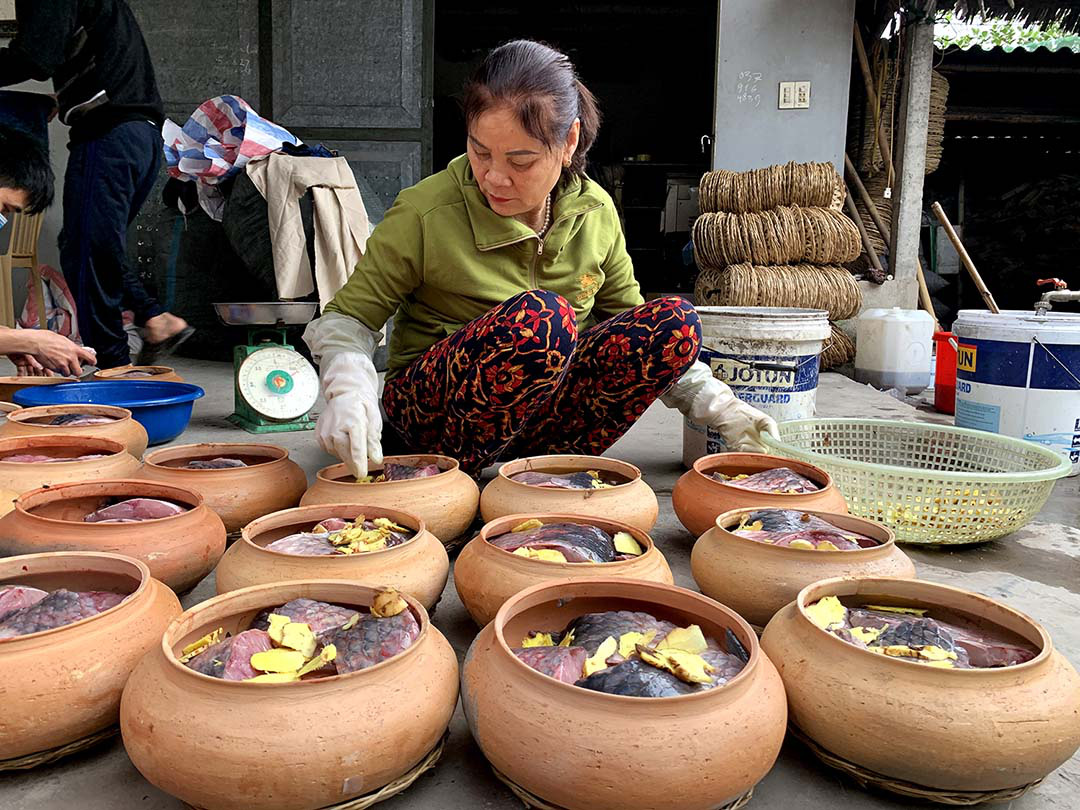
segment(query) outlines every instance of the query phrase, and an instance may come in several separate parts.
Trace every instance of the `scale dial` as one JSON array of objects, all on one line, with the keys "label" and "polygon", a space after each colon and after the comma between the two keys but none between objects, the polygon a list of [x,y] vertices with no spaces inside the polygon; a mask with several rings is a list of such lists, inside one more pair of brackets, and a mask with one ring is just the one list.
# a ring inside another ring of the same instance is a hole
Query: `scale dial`
[{"label": "scale dial", "polygon": [[290,349],[277,346],[259,349],[245,358],[237,372],[237,383],[239,392],[249,407],[265,418],[277,421],[287,421],[301,417],[313,407],[319,394],[319,382],[317,373],[312,365],[300,354]]}]

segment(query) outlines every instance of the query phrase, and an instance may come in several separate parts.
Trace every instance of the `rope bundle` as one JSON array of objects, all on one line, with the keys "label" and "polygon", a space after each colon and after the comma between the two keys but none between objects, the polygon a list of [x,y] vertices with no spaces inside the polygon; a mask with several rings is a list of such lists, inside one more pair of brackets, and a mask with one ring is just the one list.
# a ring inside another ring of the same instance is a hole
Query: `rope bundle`
[{"label": "rope bundle", "polygon": [[[896,82],[892,61],[885,60],[885,77],[880,91],[879,110],[872,109],[864,97],[862,114],[849,117],[849,154],[853,150],[859,172],[864,177],[871,177],[885,168],[883,157],[877,143],[875,124],[880,119],[885,138],[892,147],[896,105]],[[940,72],[932,71],[931,76],[925,174],[930,174],[938,168],[943,150],[945,119],[949,82]],[[861,132],[857,129],[861,117]]]},{"label": "rope bundle", "polygon": [[925,174],[930,174],[938,168],[942,156],[945,124],[945,117],[949,87],[949,81],[940,73],[933,71],[931,75],[931,84],[929,104],[929,116],[927,130],[927,140]]},{"label": "rope bundle", "polygon": [[702,214],[694,223],[692,237],[699,266],[720,267],[747,262],[758,265],[780,265],[807,262],[818,264],[831,264],[852,261],[861,253],[861,240],[855,224],[841,212],[826,208],[782,206],[770,210],[738,213],[714,212]]},{"label": "rope bundle", "polygon": [[838,367],[854,360],[856,353],[856,345],[846,333],[835,323],[831,323],[832,334],[820,355],[820,370],[825,371]]},{"label": "rope bundle", "polygon": [[702,177],[699,187],[700,208],[702,212],[729,212],[740,213],[769,210],[782,206],[796,206],[841,209],[844,201],[843,182],[832,163],[821,162],[798,163],[792,162],[782,165],[774,165],[744,172],[721,170],[709,172]]},{"label": "rope bundle", "polygon": [[863,301],[858,281],[844,268],[831,265],[812,265],[808,264],[769,266],[737,264],[720,269],[708,268],[701,270],[695,285],[695,300],[700,304],[714,306],[789,307],[827,310],[830,320],[840,320],[856,317]]}]

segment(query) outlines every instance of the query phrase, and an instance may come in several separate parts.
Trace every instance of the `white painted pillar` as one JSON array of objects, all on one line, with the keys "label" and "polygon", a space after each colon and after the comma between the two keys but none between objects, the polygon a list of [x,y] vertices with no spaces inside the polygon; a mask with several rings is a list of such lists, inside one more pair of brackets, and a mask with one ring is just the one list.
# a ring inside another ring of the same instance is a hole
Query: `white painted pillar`
[{"label": "white painted pillar", "polygon": [[903,306],[913,308],[917,305],[917,286],[911,283],[916,279],[922,211],[931,79],[934,55],[934,24],[935,0],[929,0],[924,18],[920,22],[909,24],[904,34],[904,67],[897,147],[894,156],[897,174],[894,192],[892,243],[890,251],[892,272],[905,291],[911,290],[913,294],[904,296]]}]

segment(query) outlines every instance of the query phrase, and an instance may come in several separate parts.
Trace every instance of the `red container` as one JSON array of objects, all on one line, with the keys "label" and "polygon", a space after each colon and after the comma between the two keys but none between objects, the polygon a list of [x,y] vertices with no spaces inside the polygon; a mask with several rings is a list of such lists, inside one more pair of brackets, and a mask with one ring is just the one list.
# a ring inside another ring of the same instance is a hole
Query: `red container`
[{"label": "red container", "polygon": [[951,341],[955,341],[954,333],[941,331],[934,334],[933,338],[936,345],[935,390],[934,406],[937,411],[953,415],[955,411],[956,376],[957,368],[957,353]]}]

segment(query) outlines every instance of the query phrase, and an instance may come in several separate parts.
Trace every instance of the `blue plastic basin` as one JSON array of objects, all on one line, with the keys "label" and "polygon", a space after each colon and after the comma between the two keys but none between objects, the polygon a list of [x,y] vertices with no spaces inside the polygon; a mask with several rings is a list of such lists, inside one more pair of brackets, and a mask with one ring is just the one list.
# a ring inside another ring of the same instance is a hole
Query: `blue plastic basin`
[{"label": "blue plastic basin", "polygon": [[186,428],[190,420],[194,400],[204,396],[204,390],[198,386],[186,383],[125,380],[69,383],[28,388],[17,391],[13,397],[15,403],[24,407],[60,404],[95,404],[120,406],[130,410],[134,418],[142,424],[147,432],[150,445],[162,444],[179,436]]}]

